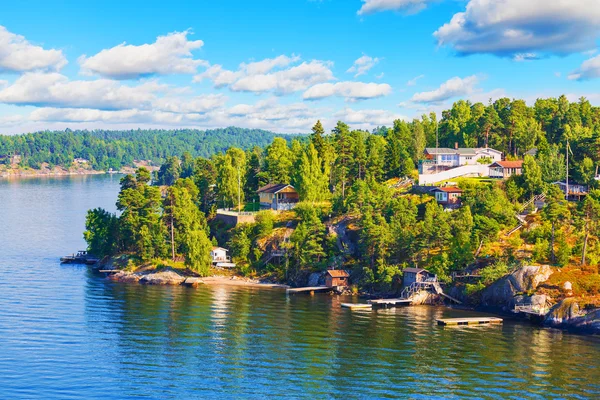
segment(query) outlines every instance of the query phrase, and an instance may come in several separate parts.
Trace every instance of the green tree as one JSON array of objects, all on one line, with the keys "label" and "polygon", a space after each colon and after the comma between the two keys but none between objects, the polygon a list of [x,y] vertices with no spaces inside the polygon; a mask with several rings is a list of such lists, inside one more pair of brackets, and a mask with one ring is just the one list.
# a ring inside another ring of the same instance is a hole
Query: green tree
[{"label": "green tree", "polygon": [[168,157],[164,164],[160,168],[158,172],[157,183],[160,185],[166,185],[171,186],[181,175],[182,171],[181,162],[178,157],[174,156],[175,157]]},{"label": "green tree", "polygon": [[209,276],[212,261],[210,256],[210,252],[212,248],[212,243],[208,237],[205,230],[201,229],[190,232],[186,237],[186,244],[187,252],[185,260],[185,265],[192,270],[202,276]]},{"label": "green tree", "polygon": [[270,183],[290,183],[290,174],[293,161],[292,154],[285,139],[281,138],[275,138],[272,144],[267,148],[265,160],[266,170]]},{"label": "green tree", "polygon": [[524,185],[526,192],[532,196],[540,193],[543,189],[542,171],[540,167],[532,156],[526,155],[524,159],[523,166],[523,177]]},{"label": "green tree", "polygon": [[552,262],[557,262],[555,249],[556,231],[558,226],[570,217],[569,209],[563,192],[555,185],[551,185],[546,196],[546,205],[543,209],[542,214],[545,220],[550,222],[552,227],[550,247],[551,253],[551,258]]},{"label": "green tree", "polygon": [[101,257],[113,255],[120,249],[121,243],[119,227],[119,221],[116,215],[101,208],[96,208],[87,212],[86,221],[86,230],[83,235],[88,245],[88,252],[97,256]]}]

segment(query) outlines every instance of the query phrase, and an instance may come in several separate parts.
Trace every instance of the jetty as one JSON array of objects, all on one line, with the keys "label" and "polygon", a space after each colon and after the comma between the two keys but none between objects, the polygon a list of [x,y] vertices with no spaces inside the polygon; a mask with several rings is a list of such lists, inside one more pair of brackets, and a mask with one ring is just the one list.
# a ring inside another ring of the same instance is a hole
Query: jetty
[{"label": "jetty", "polygon": [[367,304],[363,303],[342,303],[341,306],[343,308],[348,308],[351,310],[371,310],[372,308],[372,304],[368,303]]},{"label": "jetty", "polygon": [[437,319],[437,324],[443,326],[452,326],[471,325],[494,324],[500,324],[504,321],[502,318],[492,317],[472,317],[468,318],[453,318]]},{"label": "jetty", "polygon": [[392,307],[400,305],[409,305],[411,304],[413,300],[409,298],[396,298],[392,299],[382,299],[368,300],[368,302],[366,303],[373,305],[371,306],[388,307]]},{"label": "jetty", "polygon": [[333,290],[334,288],[326,286],[314,286],[312,287],[288,288],[285,292],[293,294],[295,293],[316,292],[324,292]]}]

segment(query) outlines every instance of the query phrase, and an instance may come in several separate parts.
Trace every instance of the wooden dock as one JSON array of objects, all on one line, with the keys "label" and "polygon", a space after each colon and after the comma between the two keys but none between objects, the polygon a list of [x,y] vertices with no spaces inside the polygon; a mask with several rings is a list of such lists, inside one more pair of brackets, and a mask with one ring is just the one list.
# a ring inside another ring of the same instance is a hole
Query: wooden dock
[{"label": "wooden dock", "polygon": [[492,324],[500,324],[504,321],[502,318],[492,317],[472,317],[470,318],[457,318],[437,319],[438,325],[446,326],[469,325]]},{"label": "wooden dock", "polygon": [[341,306],[343,308],[348,308],[352,310],[371,310],[372,308],[372,304],[358,303],[342,303]]},{"label": "wooden dock", "polygon": [[370,304],[373,306],[379,306],[384,307],[402,305],[409,305],[412,303],[412,299],[396,298],[394,299],[382,299],[368,300],[368,304]]},{"label": "wooden dock", "polygon": [[286,289],[287,293],[296,293],[315,292],[321,292],[330,291],[334,289],[326,286],[316,286],[314,287],[306,287],[294,288],[290,288]]}]

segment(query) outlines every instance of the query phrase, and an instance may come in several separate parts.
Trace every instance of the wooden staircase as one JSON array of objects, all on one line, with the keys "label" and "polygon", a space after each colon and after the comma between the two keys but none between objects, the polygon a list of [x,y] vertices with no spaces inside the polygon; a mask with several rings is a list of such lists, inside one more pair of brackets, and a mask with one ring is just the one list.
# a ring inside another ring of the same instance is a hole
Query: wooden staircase
[{"label": "wooden staircase", "polygon": [[[538,209],[535,206],[536,202],[545,200],[547,194],[543,193],[533,197],[523,205],[519,211],[515,216],[519,222],[517,226],[511,230],[506,234],[507,237],[511,236],[513,233],[521,229],[526,223],[526,219],[527,215],[537,213]],[[535,205],[534,206],[534,210],[531,213],[527,211],[531,205]]]}]

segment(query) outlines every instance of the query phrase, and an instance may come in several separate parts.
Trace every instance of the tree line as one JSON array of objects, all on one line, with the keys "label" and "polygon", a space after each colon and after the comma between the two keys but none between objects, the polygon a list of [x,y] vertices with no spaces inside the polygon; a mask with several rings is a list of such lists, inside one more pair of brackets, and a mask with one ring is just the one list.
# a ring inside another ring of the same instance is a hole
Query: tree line
[{"label": "tree line", "polygon": [[[143,261],[174,256],[182,257],[191,268],[208,274],[210,245],[217,243],[230,249],[235,260],[245,273],[270,274],[292,281],[299,281],[308,274],[335,265],[352,269],[354,281],[371,290],[392,290],[406,266],[424,266],[445,280],[454,271],[460,271],[478,260],[499,260],[510,263],[526,260],[564,265],[575,262],[585,265],[597,265],[600,260],[600,195],[594,175],[599,158],[596,149],[600,139],[597,108],[591,107],[591,118],[582,118],[583,99],[572,108],[580,115],[581,126],[571,110],[568,118],[542,124],[535,112],[530,116],[537,122],[525,134],[528,143],[523,148],[521,135],[483,124],[472,131],[464,127],[451,138],[446,130],[452,116],[446,114],[439,123],[440,144],[449,146],[458,137],[477,141],[460,143],[469,146],[493,145],[516,158],[526,153],[522,175],[503,181],[460,180],[463,207],[454,212],[445,211],[430,194],[405,192],[394,185],[401,178],[414,176],[425,147],[435,147],[436,121],[428,116],[411,122],[397,121],[389,128],[382,127],[370,132],[352,129],[341,121],[327,134],[319,121],[308,137],[292,140],[276,137],[265,147],[256,146],[246,150],[233,146],[210,157],[195,157],[189,152],[167,158],[154,178],[154,186],[147,185],[151,176],[141,168],[136,177],[123,178],[118,205],[120,216],[93,209],[88,215],[86,238],[92,252],[105,256],[122,252],[134,255]],[[298,191],[301,202],[293,212],[294,231],[283,246],[288,256],[283,264],[270,264],[264,243],[283,222],[268,211],[257,214],[255,223],[228,229],[214,219],[217,208],[245,208],[256,202],[256,190],[267,183],[291,183]],[[568,203],[555,182],[566,177],[565,155],[567,139],[572,150],[570,176],[591,185],[589,195],[581,203]],[[504,234],[520,223],[514,215],[535,195],[546,194],[546,205],[533,224],[510,236]],[[347,240],[355,244],[353,249],[342,249],[334,231],[342,223],[349,227]],[[487,110],[502,104],[497,102],[482,107]],[[552,100],[553,104],[562,105],[563,98]],[[503,270],[496,265],[490,274]],[[476,104],[468,107],[472,111],[481,107]]]},{"label": "tree line", "polygon": [[[208,157],[234,146],[246,149],[256,145],[265,147],[277,134],[267,131],[229,127],[223,129],[205,130],[186,129],[168,130],[133,130],[121,131],[99,130],[83,130],[47,131],[17,135],[0,135],[0,163],[9,164],[13,155],[21,156],[21,166],[38,169],[46,162],[50,167],[57,166],[69,168],[77,157],[88,160],[91,167],[96,170],[119,170],[123,167],[132,167],[135,160],[148,160],[159,166],[168,157],[188,152],[195,157]],[[295,135],[277,135],[289,139]]]}]

